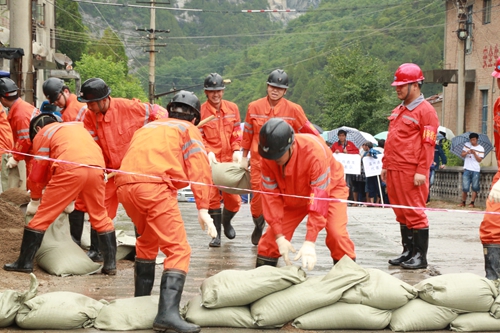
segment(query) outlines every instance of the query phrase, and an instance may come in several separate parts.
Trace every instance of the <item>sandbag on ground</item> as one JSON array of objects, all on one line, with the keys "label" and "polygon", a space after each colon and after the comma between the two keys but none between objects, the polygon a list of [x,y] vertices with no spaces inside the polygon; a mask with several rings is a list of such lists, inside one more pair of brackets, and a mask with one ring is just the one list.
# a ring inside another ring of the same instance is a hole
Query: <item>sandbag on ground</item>
[{"label": "sandbag on ground", "polygon": [[245,271],[233,270],[224,270],[204,280],[201,286],[202,304],[208,308],[219,308],[223,307],[247,305],[265,296],[289,287],[294,284],[302,283],[306,278],[306,274],[299,266],[287,266],[278,268],[266,265],[257,268]]},{"label": "sandbag on ground", "polygon": [[69,292],[53,292],[38,296],[26,302],[19,310],[16,316],[16,324],[20,327],[26,329],[52,329],[65,330],[92,327],[94,321],[104,304],[89,297],[80,294]]},{"label": "sandbag on ground", "polygon": [[332,269],[326,276],[308,278],[305,282],[290,287],[262,298],[251,305],[251,313],[258,326],[282,325],[306,313],[332,304],[338,301],[341,297],[343,292],[354,285],[368,279],[368,273],[345,255]]},{"label": "sandbag on ground", "polygon": [[295,319],[292,324],[295,327],[307,330],[381,330],[388,326],[391,319],[391,310],[383,310],[360,304],[350,304],[339,302],[307,313]]},{"label": "sandbag on ground", "polygon": [[497,319],[500,319],[500,295],[498,296],[497,296],[494,302],[489,311],[492,316]]},{"label": "sandbag on ground", "polygon": [[400,332],[436,330],[445,329],[450,323],[458,317],[457,313],[451,309],[444,307],[430,304],[418,298],[408,302],[407,304],[393,312],[390,324],[391,330]]},{"label": "sandbag on ground", "polygon": [[159,295],[153,296],[146,296],[123,299],[118,299],[110,302],[104,305],[98,314],[94,322],[94,327],[103,330],[118,330],[122,331],[131,330],[139,330],[152,329],[154,320],[158,311]]},{"label": "sandbag on ground", "polygon": [[18,311],[25,302],[35,297],[37,292],[38,282],[34,274],[32,272],[30,275],[30,285],[29,290],[24,292],[20,292],[12,290],[7,290],[1,293],[0,294],[0,327],[7,327],[13,325]]},{"label": "sandbag on ground", "polygon": [[[222,327],[245,328],[263,328],[256,325],[253,319],[248,305],[227,307],[212,309],[207,308],[202,305],[202,296],[198,295],[189,301],[181,310],[181,315],[189,322],[205,327]],[[283,325],[276,325],[275,327],[280,327]]]},{"label": "sandbag on ground", "polygon": [[492,317],[489,313],[485,312],[477,312],[475,313],[468,313],[459,315],[457,318],[450,323],[450,329],[454,331],[469,332],[476,331],[493,331],[500,332],[500,320]]},{"label": "sandbag on ground", "polygon": [[498,295],[498,291],[493,282],[483,277],[470,273],[460,273],[456,274],[447,274],[426,279],[422,281],[414,286],[419,292],[418,297],[431,304],[442,306],[457,310],[457,312],[488,312],[493,304]]},{"label": "sandbag on ground", "polygon": [[125,231],[121,230],[116,230],[117,247],[116,260],[122,260],[128,258],[135,249],[136,240],[135,236],[130,236],[126,235]]},{"label": "sandbag on ground", "polygon": [[239,163],[225,162],[220,163],[213,163],[211,167],[212,173],[213,183],[222,191],[233,194],[247,194],[251,192],[247,191],[251,188],[250,179],[250,172],[240,167]]},{"label": "sandbag on ground", "polygon": [[398,308],[406,304],[411,300],[417,297],[418,292],[414,287],[396,278],[389,274],[377,269],[365,269],[369,274],[368,279],[354,286],[345,292],[339,301],[352,304],[362,304],[380,309],[390,310]]}]

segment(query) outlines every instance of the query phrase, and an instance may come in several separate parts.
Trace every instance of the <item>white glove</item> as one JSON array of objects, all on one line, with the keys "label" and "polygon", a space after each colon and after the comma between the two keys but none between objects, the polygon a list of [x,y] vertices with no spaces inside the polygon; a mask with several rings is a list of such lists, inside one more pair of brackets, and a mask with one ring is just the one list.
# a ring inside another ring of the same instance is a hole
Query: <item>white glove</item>
[{"label": "white glove", "polygon": [[214,165],[213,164],[218,162],[214,153],[213,152],[209,152],[208,154],[208,158],[210,166]]},{"label": "white glove", "polygon": [[488,198],[489,200],[494,202],[496,203],[500,202],[500,180],[496,182],[491,189]]},{"label": "white glove", "polygon": [[244,157],[242,156],[240,160],[240,167],[243,169],[248,170],[248,157]]},{"label": "white glove", "polygon": [[69,214],[74,211],[75,207],[75,202],[73,201],[64,209],[64,213],[65,213]]},{"label": "white glove", "polygon": [[13,168],[17,167],[17,166],[19,162],[17,161],[11,156],[8,160],[6,166],[9,168]]},{"label": "white glove", "polygon": [[301,258],[302,256],[302,267],[305,268],[307,267],[308,270],[312,270],[316,264],[317,260],[315,249],[315,243],[309,241],[305,241],[302,246],[297,255],[294,259],[295,261]]},{"label": "white glove", "polygon": [[26,215],[35,215],[36,212],[40,204],[40,200],[35,200],[31,199],[27,206],[26,213]]},{"label": "white glove", "polygon": [[242,156],[240,152],[241,151],[234,151],[232,157],[233,163],[240,163],[240,160]]},{"label": "white glove", "polygon": [[289,258],[288,253],[290,251],[294,253],[296,252],[296,251],[290,242],[283,236],[280,237],[276,239],[276,243],[278,244],[280,254],[283,258],[286,264],[287,265],[291,265],[291,262]]},{"label": "white glove", "polygon": [[209,214],[207,209],[200,209],[198,212],[198,220],[202,230],[206,230],[204,229],[207,228],[207,233],[210,237],[214,238],[217,237],[217,231],[213,223],[213,220]]}]

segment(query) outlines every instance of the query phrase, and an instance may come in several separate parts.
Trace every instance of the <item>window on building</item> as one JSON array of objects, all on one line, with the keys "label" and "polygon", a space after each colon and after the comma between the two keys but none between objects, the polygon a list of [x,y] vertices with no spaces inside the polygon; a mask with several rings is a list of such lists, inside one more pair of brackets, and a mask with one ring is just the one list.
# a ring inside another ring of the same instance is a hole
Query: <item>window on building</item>
[{"label": "window on building", "polygon": [[466,24],[467,34],[467,38],[465,42],[466,43],[465,48],[466,54],[471,54],[472,52],[472,44],[473,38],[472,34],[473,30],[473,6],[471,5],[467,7],[467,17]]},{"label": "window on building", "polygon": [[8,4],[8,0],[0,0],[0,5],[3,6],[9,5]]},{"label": "window on building", "polygon": [[489,114],[488,109],[488,90],[481,90],[482,106],[481,131],[483,134],[487,134],[488,114]]},{"label": "window on building", "polygon": [[483,24],[486,24],[491,23],[491,0],[483,0]]},{"label": "window on building", "polygon": [[45,26],[45,3],[41,4],[40,5],[37,1],[33,1],[32,4],[32,17],[35,22],[40,26]]}]

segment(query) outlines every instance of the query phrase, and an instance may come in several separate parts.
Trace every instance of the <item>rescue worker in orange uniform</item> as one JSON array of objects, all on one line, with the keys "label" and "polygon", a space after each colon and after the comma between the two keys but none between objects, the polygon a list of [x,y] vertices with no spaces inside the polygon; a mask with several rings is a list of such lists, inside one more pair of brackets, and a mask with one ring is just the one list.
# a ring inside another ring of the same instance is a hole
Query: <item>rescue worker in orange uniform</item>
[{"label": "rescue worker in orange uniform", "polygon": [[[234,103],[221,99],[223,98],[225,86],[222,77],[216,73],[212,73],[206,77],[204,84],[204,90],[207,97],[207,101],[201,105],[201,120],[213,115],[215,118],[204,125],[200,129],[210,163],[219,162],[239,162],[241,137],[240,116],[238,106]],[[212,240],[209,244],[210,247],[220,247],[221,243],[221,224],[224,228],[224,233],[227,238],[234,239],[236,235],[234,228],[231,224],[231,220],[241,207],[241,196],[220,191],[214,186],[210,188],[210,201],[209,212],[214,222],[217,232],[217,237]],[[221,198],[224,203],[223,211],[221,210]]]},{"label": "rescue worker in orange uniform", "polygon": [[[33,185],[31,191],[31,200],[27,208],[26,215],[35,215],[25,228],[19,257],[16,262],[4,265],[4,269],[10,271],[33,272],[33,259],[42,242],[44,234],[50,225],[76,197],[80,194],[86,205],[90,216],[90,222],[97,231],[104,259],[102,273],[112,275],[116,274],[116,238],[112,220],[108,217],[104,204],[105,183],[103,170],[104,166],[104,161],[101,150],[80,122],[60,123],[61,119],[51,114],[40,114],[31,120],[29,135],[33,143],[33,149],[37,157],[33,162],[33,169],[30,175],[30,181]],[[48,160],[47,158],[72,162],[68,163]]]},{"label": "rescue worker in orange uniform", "polygon": [[13,140],[13,136],[11,127],[8,121],[6,113],[1,104],[0,105],[0,154],[4,154],[9,152],[8,151],[12,150],[14,144]]},{"label": "rescue worker in orange uniform", "polygon": [[[144,103],[136,99],[114,98],[110,96],[111,90],[101,78],[90,78],[83,83],[78,101],[87,103],[88,110],[83,121],[86,128],[102,150],[104,157],[106,168],[116,170],[120,168],[122,160],[128,148],[133,135],[135,131],[151,121],[168,117],[168,112],[163,108],[155,104]],[[115,219],[118,206],[115,181],[111,176],[107,178],[105,204],[110,218]],[[99,254],[92,250],[98,247],[92,245],[88,255],[94,261],[100,260]],[[96,232],[94,229],[91,233],[91,242],[96,239]]]},{"label": "rescue worker in orange uniform", "polygon": [[[420,92],[424,79],[423,73],[418,65],[411,63],[404,63],[396,70],[393,82],[398,98],[403,102],[394,109],[389,117],[389,133],[385,143],[381,179],[387,183],[388,198],[391,204],[418,207],[425,207],[429,189],[429,167],[433,161],[434,151],[439,123],[436,111]],[[406,269],[427,268],[427,255],[429,236],[429,225],[427,216],[423,210],[418,210],[399,208],[393,208],[397,220],[400,224],[403,252],[396,258],[389,260],[390,265],[398,265]]]},{"label": "rescue worker in orange uniform", "polygon": [[[492,280],[496,280],[500,278],[500,215],[485,214],[482,222],[480,226],[480,239],[483,246],[485,263],[486,278]],[[495,175],[492,181],[492,186],[486,204],[486,212],[491,212],[500,213],[500,181],[500,169]],[[500,96],[495,102],[493,110],[494,132],[494,142],[497,162],[500,163]],[[495,68],[491,75],[496,79],[498,88],[500,88],[500,57],[496,61]]]},{"label": "rescue worker in orange uniform", "polygon": [[[51,77],[46,80],[43,84],[43,92],[50,103],[55,105],[61,109],[61,114],[63,122],[82,121],[83,120],[88,109],[86,104],[78,101],[76,95],[71,93],[69,87],[65,84],[63,80],[59,78]],[[84,224],[84,217],[86,209],[81,198],[77,198],[74,204],[74,210],[70,212],[68,216],[70,227],[70,233],[74,241],[79,245],[81,245],[81,240]],[[93,258],[100,255],[98,251],[96,237],[97,239],[97,234],[93,232],[93,243],[91,240],[91,248],[88,253],[89,257]],[[102,261],[102,255],[99,259]]]},{"label": "rescue worker in orange uniform", "polygon": [[[13,136],[14,144],[13,151],[26,154],[33,154],[31,149],[32,145],[29,136],[29,127],[31,119],[40,113],[40,112],[37,108],[21,99],[18,94],[18,88],[14,81],[9,78],[0,78],[0,103],[5,107],[9,108],[9,110],[7,118],[11,127]],[[30,185],[28,180],[31,169],[31,165],[32,157],[20,154],[13,153],[6,165],[10,169],[17,168],[19,161],[25,160],[26,166],[26,170],[27,188],[30,189]]]},{"label": "rescue worker in orange uniform", "polygon": [[325,142],[318,136],[307,134],[295,134],[291,126],[282,119],[273,118],[267,121],[260,130],[258,151],[261,157],[262,180],[262,190],[271,194],[263,194],[263,209],[265,218],[269,225],[259,242],[256,266],[267,265],[276,266],[281,255],[287,265],[291,264],[288,256],[289,252],[296,252],[290,242],[297,227],[306,216],[308,216],[305,241],[294,260],[302,258],[303,266],[311,270],[316,262],[315,242],[320,231],[326,227],[326,244],[335,263],[345,255],[355,260],[355,249],[347,231],[347,203],[322,200],[315,200],[315,198],[325,198],[347,199],[349,192],[344,179],[344,172],[342,164],[335,160]]},{"label": "rescue worker in orange uniform", "polygon": [[[252,102],[249,104],[245,120],[241,145],[243,151],[240,163],[242,168],[247,169],[249,165],[248,154],[250,151],[251,190],[256,191],[261,191],[261,176],[260,162],[261,158],[258,152],[259,131],[265,122],[272,118],[281,118],[291,125],[294,131],[301,133],[308,133],[319,135],[318,131],[314,127],[308,120],[301,106],[289,101],[284,98],[288,87],[288,75],[282,69],[278,69],[271,72],[267,81],[267,96]],[[265,224],[262,208],[262,196],[259,192],[253,192],[253,197],[251,201],[251,212],[255,226],[251,238],[252,244],[257,245],[262,234]]]},{"label": "rescue worker in orange uniform", "polygon": [[136,249],[135,284],[135,296],[150,295],[154,282],[155,261],[159,248],[166,256],[163,265],[164,269],[161,280],[158,312],[152,327],[156,331],[174,330],[178,332],[200,332],[199,326],[185,322],[179,315],[179,304],[189,266],[191,249],[187,240],[184,224],[177,202],[177,190],[186,187],[190,181],[202,183],[207,185],[191,184],[198,210],[198,220],[203,230],[207,229],[207,233],[213,238],[218,234],[208,211],[210,186],[212,180],[210,167],[199,129],[195,127],[200,121],[200,102],[193,93],[180,90],[166,107],[171,118],[154,121],[137,130],[122,162],[120,170],[115,177],[119,199],[134,223],[140,235],[137,239]]}]

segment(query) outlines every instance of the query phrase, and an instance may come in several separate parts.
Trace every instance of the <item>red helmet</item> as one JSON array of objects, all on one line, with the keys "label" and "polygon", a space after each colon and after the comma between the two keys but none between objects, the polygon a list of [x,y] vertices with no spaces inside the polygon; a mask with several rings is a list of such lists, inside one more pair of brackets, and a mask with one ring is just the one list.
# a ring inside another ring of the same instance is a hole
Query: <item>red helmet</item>
[{"label": "red helmet", "polygon": [[395,86],[399,86],[411,83],[417,82],[422,83],[424,79],[423,73],[419,66],[415,64],[411,63],[404,63],[396,70],[393,83],[390,85]]},{"label": "red helmet", "polygon": [[496,61],[495,68],[491,75],[496,78],[500,78],[500,56]]}]

